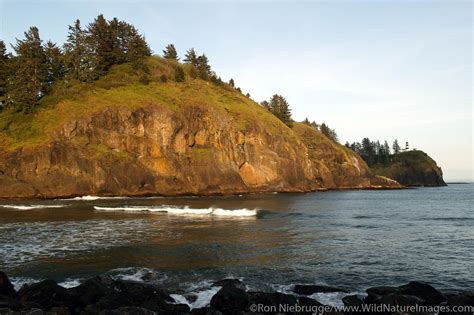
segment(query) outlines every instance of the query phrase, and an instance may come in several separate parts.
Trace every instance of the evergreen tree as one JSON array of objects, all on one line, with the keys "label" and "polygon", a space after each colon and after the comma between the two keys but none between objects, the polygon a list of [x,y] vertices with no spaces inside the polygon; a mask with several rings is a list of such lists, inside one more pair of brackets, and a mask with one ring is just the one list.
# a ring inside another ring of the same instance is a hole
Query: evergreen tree
[{"label": "evergreen tree", "polygon": [[235,87],[235,83],[233,78],[232,77],[229,81],[229,85],[233,88]]},{"label": "evergreen tree", "polygon": [[184,82],[185,80],[185,75],[184,71],[181,66],[177,66],[175,69],[175,81],[178,82]]},{"label": "evergreen tree", "polygon": [[44,48],[45,55],[46,77],[46,86],[48,91],[56,81],[62,79],[65,74],[65,67],[63,61],[63,56],[60,48],[50,41],[48,41]]},{"label": "evergreen tree", "polygon": [[127,45],[126,61],[129,62],[133,62],[138,63],[136,62],[142,61],[143,63],[144,57],[151,56],[151,51],[144,37],[138,34],[134,35],[136,36],[131,37]]},{"label": "evergreen tree", "polygon": [[269,102],[269,105],[270,111],[273,114],[288,126],[292,127],[293,122],[291,118],[291,111],[289,107],[289,105],[287,101],[283,96],[276,94],[274,95],[273,95]]},{"label": "evergreen tree", "polygon": [[163,51],[163,57],[166,59],[170,59],[178,61],[179,59],[177,53],[177,52],[174,45],[172,44],[168,44]]},{"label": "evergreen tree", "polygon": [[87,36],[85,32],[81,27],[80,19],[77,19],[71,27],[70,25],[66,43],[64,45],[65,60],[66,70],[69,76],[80,81],[89,81],[93,79],[93,72],[94,58],[92,50],[87,41]]},{"label": "evergreen tree", "polygon": [[368,138],[364,138],[362,139],[361,148],[361,153],[371,161],[375,153],[373,142]]},{"label": "evergreen tree", "polygon": [[198,62],[198,56],[193,47],[186,52],[184,62],[188,64],[190,64],[197,68]]},{"label": "evergreen tree", "polygon": [[270,111],[271,111],[270,105],[268,101],[265,100],[261,102],[260,105],[264,108]]},{"label": "evergreen tree", "polygon": [[94,76],[97,77],[107,72],[110,67],[117,62],[114,52],[115,40],[109,24],[101,13],[92,23],[90,23],[87,28],[87,39],[88,43],[92,49],[92,52],[94,56]]},{"label": "evergreen tree", "polygon": [[392,150],[393,148],[393,154],[397,154],[401,152],[400,151],[401,149],[397,139],[395,139],[393,143]]},{"label": "evergreen tree", "polygon": [[209,61],[206,55],[204,54],[202,54],[202,55],[198,57],[196,67],[198,71],[201,78],[201,79],[206,80],[208,79],[211,74],[211,68],[209,64]]},{"label": "evergreen tree", "polygon": [[0,109],[2,108],[5,103],[6,98],[7,86],[7,78],[9,75],[9,61],[11,57],[7,52],[6,47],[3,41],[1,39],[0,41]]},{"label": "evergreen tree", "polygon": [[387,141],[385,139],[383,146],[384,154],[389,155],[390,155],[391,151],[390,153],[390,147]]},{"label": "evergreen tree", "polygon": [[320,128],[321,133],[328,137],[330,139],[334,141],[334,142],[338,142],[338,136],[335,130],[330,128],[323,122],[319,128]]},{"label": "evergreen tree", "polygon": [[12,60],[12,68],[15,71],[9,77],[7,84],[7,105],[17,108],[18,110],[27,111],[36,104],[37,100],[44,95],[47,81],[46,60],[44,51],[37,27],[31,27],[25,34],[25,40],[16,39],[16,43],[13,47],[16,55]]}]

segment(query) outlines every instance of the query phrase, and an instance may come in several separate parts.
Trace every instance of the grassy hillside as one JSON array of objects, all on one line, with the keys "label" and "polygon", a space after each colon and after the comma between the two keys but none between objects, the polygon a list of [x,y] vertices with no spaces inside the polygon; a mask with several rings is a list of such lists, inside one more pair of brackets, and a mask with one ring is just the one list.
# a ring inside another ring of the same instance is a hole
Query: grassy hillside
[{"label": "grassy hillside", "polygon": [[[51,140],[51,134],[72,119],[86,117],[106,107],[118,107],[137,108],[150,105],[171,109],[179,115],[183,108],[187,106],[209,106],[218,111],[222,111],[232,116],[234,125],[238,129],[244,131],[255,126],[262,126],[268,133],[293,138],[294,134],[279,120],[252,100],[226,84],[217,84],[197,78],[192,79],[190,74],[191,70],[189,66],[179,64],[174,61],[168,60],[158,57],[150,57],[146,61],[149,71],[138,69],[131,64],[123,64],[112,67],[108,74],[91,83],[85,83],[74,81],[58,83],[48,95],[41,99],[40,104],[31,113],[27,114],[6,110],[0,112],[0,148],[7,151],[44,144]],[[174,79],[176,67],[182,67],[186,74],[185,82],[176,83]]]}]

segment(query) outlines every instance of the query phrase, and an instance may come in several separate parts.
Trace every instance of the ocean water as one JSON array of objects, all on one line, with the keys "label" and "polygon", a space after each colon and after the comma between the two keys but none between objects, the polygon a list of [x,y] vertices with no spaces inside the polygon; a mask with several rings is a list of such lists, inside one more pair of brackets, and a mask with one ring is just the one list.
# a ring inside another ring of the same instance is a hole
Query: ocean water
[{"label": "ocean water", "polygon": [[[363,292],[367,287],[379,285],[398,285],[414,280],[426,281],[441,290],[460,289],[474,289],[474,184],[453,184],[446,187],[377,191],[350,190],[297,194],[272,194],[214,197],[140,198],[100,198],[93,196],[63,200],[0,200],[0,268],[12,278],[16,286],[51,277],[67,287],[77,286],[84,279],[100,274],[107,274],[117,278],[150,282],[169,288],[177,302],[187,303],[193,307],[205,306],[218,288],[210,287],[213,281],[230,277],[242,279],[250,289],[289,292],[295,283],[315,283],[341,287],[352,292]],[[343,294],[333,293],[312,296],[323,303],[339,304]]]}]

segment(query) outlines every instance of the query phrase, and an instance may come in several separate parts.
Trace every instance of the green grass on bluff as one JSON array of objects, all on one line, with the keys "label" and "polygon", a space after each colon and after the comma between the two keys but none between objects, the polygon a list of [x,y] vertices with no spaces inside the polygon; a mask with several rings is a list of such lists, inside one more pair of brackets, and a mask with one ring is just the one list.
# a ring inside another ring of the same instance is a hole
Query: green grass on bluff
[{"label": "green grass on bluff", "polygon": [[[40,100],[39,104],[32,112],[25,114],[9,110],[0,111],[0,149],[11,150],[45,144],[49,142],[52,132],[59,129],[70,120],[86,117],[107,107],[121,107],[133,109],[151,105],[170,109],[179,114],[182,109],[187,106],[207,106],[231,116],[234,126],[238,129],[244,131],[254,125],[260,125],[271,134],[291,138],[295,137],[291,130],[284,125],[281,121],[259,105],[226,84],[219,85],[199,79],[192,79],[190,75],[190,67],[158,57],[151,57],[146,60],[149,70],[147,76],[148,84],[141,83],[141,78],[145,75],[143,70],[138,70],[130,64],[114,65],[107,74],[95,81],[88,83],[84,83],[76,81],[62,82],[56,84],[51,92]],[[186,82],[178,83],[173,80],[176,66],[182,66],[186,74]],[[167,78],[166,82],[162,81],[163,75]]]}]

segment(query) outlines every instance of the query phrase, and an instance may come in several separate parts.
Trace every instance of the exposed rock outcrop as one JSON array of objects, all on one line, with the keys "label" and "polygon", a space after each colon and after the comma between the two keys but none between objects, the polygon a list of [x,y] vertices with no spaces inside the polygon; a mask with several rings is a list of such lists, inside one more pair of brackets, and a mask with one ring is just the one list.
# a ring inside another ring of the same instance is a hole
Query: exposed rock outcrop
[{"label": "exposed rock outcrop", "polygon": [[[86,117],[70,121],[52,135],[52,141],[45,145],[8,152],[0,152],[0,197],[41,197],[48,198],[90,194],[109,195],[135,195],[224,194],[275,191],[286,192],[299,192],[330,188],[369,188],[381,179],[372,176],[366,164],[356,154],[333,143],[317,131],[309,127],[297,125],[294,133],[281,123],[280,129],[286,128],[286,134],[276,135],[268,133],[262,124],[251,125],[244,132],[233,127],[232,116],[215,111],[211,108],[190,106],[177,113],[159,106],[147,106],[135,110],[110,107]],[[387,180],[378,185],[385,187],[398,187],[397,183]]]}]

